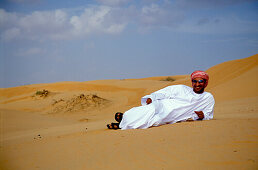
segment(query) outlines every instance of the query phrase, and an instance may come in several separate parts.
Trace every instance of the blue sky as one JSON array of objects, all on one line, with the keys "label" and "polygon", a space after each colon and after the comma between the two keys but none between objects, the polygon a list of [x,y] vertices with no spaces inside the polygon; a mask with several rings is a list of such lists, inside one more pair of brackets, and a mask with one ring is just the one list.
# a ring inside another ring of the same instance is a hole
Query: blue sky
[{"label": "blue sky", "polygon": [[248,57],[258,53],[258,1],[252,0],[151,0],[66,0],[59,1],[47,0],[0,0],[0,87],[9,87],[39,83],[47,83],[63,81],[83,81],[105,79],[121,79],[188,74],[197,69],[205,70],[212,66],[226,61]]}]

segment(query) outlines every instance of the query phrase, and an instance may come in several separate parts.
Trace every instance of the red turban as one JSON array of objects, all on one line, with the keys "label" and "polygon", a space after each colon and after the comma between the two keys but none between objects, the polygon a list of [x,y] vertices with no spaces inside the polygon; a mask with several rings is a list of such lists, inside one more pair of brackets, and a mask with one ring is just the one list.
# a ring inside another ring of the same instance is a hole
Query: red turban
[{"label": "red turban", "polygon": [[193,80],[193,79],[198,77],[206,80],[205,84],[205,88],[208,84],[209,77],[208,73],[207,73],[203,71],[197,70],[198,71],[194,71],[191,75],[191,80]]}]

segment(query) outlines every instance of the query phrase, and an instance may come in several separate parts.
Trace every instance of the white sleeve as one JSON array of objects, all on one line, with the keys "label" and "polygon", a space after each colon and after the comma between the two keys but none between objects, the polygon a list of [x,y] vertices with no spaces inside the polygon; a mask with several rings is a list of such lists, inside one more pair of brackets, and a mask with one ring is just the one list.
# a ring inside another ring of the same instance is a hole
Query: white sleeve
[{"label": "white sleeve", "polygon": [[207,105],[203,111],[204,115],[204,119],[202,120],[208,120],[213,119],[214,109],[215,101],[212,95],[211,96],[208,100]]},{"label": "white sleeve", "polygon": [[147,95],[143,97],[142,96],[141,103],[142,105],[146,105],[146,102],[149,97],[150,99],[151,97],[152,101],[164,99],[173,98],[174,95],[175,97],[175,92],[174,88],[175,90],[174,86],[169,86],[167,87],[166,87],[155,92],[149,95]]}]

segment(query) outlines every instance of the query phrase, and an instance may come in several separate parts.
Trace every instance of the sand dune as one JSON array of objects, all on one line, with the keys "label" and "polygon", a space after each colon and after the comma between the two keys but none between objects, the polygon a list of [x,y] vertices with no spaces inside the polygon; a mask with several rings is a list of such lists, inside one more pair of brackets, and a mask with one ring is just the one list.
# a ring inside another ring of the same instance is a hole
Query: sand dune
[{"label": "sand dune", "polygon": [[[247,58],[222,63],[207,70],[210,75],[210,80],[207,90],[214,95],[216,102],[214,120],[209,121],[187,122],[179,123],[141,130],[113,131],[107,130],[105,125],[113,120],[113,114],[118,111],[123,112],[132,107],[140,105],[140,98],[145,95],[164,87],[175,84],[183,84],[191,86],[189,75],[176,75],[135,79],[113,80],[102,80],[83,82],[65,82],[29,85],[17,87],[0,89],[1,139],[0,169],[112,169],[116,168],[131,169],[250,169],[258,169],[258,96],[258,54]],[[45,95],[39,94],[44,90],[49,92]]]}]

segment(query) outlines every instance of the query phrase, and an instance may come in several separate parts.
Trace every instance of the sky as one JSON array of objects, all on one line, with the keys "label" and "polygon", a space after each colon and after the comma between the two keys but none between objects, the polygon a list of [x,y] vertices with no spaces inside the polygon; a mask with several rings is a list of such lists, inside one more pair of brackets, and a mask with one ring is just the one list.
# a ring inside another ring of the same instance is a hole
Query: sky
[{"label": "sky", "polygon": [[0,0],[0,88],[12,87],[31,84],[46,83],[65,81],[84,81],[108,79],[122,79],[191,74],[193,70],[205,70],[217,64],[227,61],[248,57],[258,53],[258,0],[252,0],[131,0],[21,0]]}]

